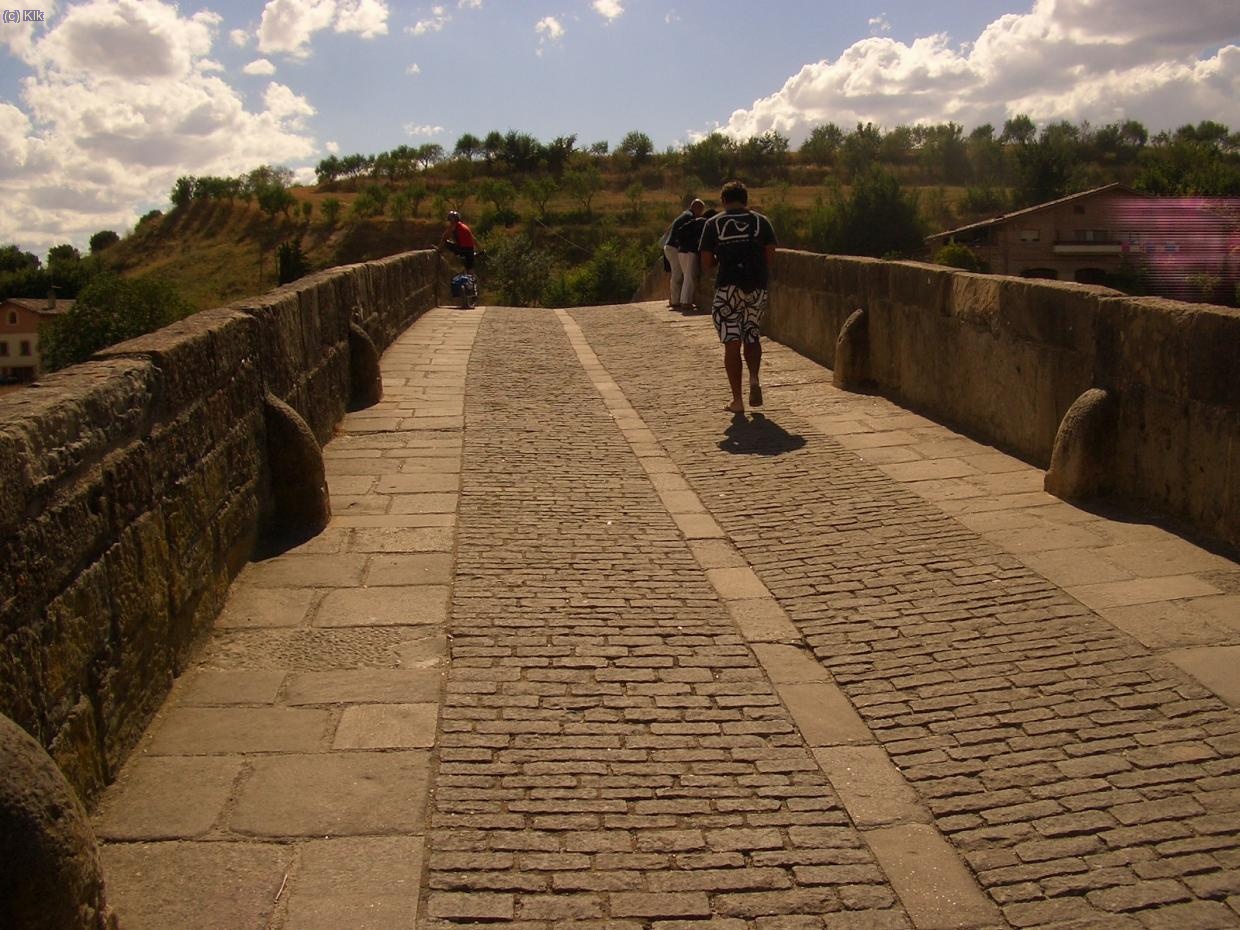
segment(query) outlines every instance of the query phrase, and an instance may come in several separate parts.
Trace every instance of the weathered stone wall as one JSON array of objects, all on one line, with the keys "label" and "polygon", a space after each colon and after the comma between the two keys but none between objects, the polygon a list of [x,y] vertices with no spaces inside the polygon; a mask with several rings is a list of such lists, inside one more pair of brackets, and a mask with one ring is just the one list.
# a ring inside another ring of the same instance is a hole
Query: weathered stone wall
[{"label": "weathered stone wall", "polygon": [[229,584],[253,551],[271,509],[270,474],[279,449],[268,449],[264,412],[268,393],[292,406],[324,443],[349,404],[349,323],[358,322],[381,351],[435,300],[436,254],[419,252],[323,272],[253,299],[208,311],[100,353],[93,360],[46,377],[37,386],[0,399],[0,686],[0,713],[9,716],[43,744],[88,804],[113,776],[220,609]]},{"label": "weathered stone wall", "polygon": [[866,311],[866,374],[881,393],[1044,466],[1049,464],[1059,424],[1074,401],[1089,388],[1104,389],[1113,400],[1107,489],[1237,548],[1240,540],[1240,312],[1219,307],[1128,297],[1100,287],[962,273],[938,266],[780,251],[773,272],[767,334],[833,369],[837,337],[845,320],[857,309]]}]

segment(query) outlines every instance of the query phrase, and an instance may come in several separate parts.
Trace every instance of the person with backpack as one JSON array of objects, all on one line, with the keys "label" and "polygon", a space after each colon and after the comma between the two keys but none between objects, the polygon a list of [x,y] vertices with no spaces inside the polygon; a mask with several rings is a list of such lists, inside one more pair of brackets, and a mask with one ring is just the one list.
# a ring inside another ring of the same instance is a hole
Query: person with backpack
[{"label": "person with backpack", "polygon": [[724,350],[724,364],[732,394],[732,401],[725,409],[733,413],[743,413],[742,386],[742,353],[749,372],[749,404],[755,407],[763,404],[759,375],[761,358],[760,327],[767,305],[768,269],[774,259],[777,238],[770,222],[764,215],[747,209],[748,190],[740,180],[732,180],[723,186],[720,196],[724,209],[706,221],[699,246],[702,271],[718,266],[712,306],[712,317]]},{"label": "person with backpack", "polygon": [[666,237],[665,258],[670,267],[671,274],[669,308],[675,310],[691,309],[693,305],[693,295],[696,285],[698,262],[697,246],[700,235],[700,226],[697,222],[705,208],[704,202],[695,198],[686,209],[673,220]]}]

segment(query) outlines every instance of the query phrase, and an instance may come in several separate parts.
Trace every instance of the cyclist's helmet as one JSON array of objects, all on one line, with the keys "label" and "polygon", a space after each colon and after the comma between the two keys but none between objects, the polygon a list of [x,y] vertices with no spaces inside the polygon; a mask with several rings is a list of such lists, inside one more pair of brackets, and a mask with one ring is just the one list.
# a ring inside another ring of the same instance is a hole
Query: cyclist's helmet
[{"label": "cyclist's helmet", "polygon": [[447,215],[448,221],[453,222],[459,222],[460,218],[460,215],[458,211],[452,210]]}]

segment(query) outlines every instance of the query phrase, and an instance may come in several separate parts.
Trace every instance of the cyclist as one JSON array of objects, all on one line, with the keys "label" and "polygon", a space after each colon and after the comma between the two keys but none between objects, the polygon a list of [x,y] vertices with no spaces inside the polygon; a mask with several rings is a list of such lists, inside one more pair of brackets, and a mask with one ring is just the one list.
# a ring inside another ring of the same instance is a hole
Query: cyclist
[{"label": "cyclist", "polygon": [[472,232],[468,226],[461,221],[459,212],[454,210],[447,213],[448,224],[444,232],[441,242],[447,249],[460,257],[467,272],[472,272],[476,250],[476,242]]}]

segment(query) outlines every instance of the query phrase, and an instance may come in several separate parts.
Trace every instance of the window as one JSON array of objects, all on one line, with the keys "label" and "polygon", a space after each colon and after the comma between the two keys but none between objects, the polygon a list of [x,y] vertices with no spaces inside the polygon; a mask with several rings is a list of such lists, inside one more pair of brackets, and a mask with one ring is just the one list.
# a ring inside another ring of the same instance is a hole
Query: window
[{"label": "window", "polygon": [[1019,239],[1023,242],[1038,242],[1040,239],[1040,230],[1036,229],[1022,229],[1019,233]]},{"label": "window", "polygon": [[1029,268],[1021,272],[1021,276],[1025,278],[1044,279],[1054,280],[1058,279],[1058,273],[1055,269],[1041,268]]},{"label": "window", "polygon": [[31,343],[27,340],[22,340],[20,344],[20,354],[25,357],[31,356]]},{"label": "window", "polygon": [[4,342],[0,342],[0,357],[9,357],[9,345],[6,341]]},{"label": "window", "polygon": [[8,323],[11,325],[17,325],[18,321],[18,317],[17,312],[11,310],[8,314]]}]

